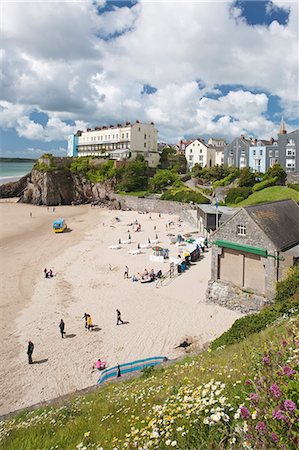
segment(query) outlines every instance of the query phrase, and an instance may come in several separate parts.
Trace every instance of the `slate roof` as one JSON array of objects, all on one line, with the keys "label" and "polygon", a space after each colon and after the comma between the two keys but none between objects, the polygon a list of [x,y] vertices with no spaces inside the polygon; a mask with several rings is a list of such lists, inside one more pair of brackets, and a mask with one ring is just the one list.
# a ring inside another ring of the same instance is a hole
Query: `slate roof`
[{"label": "slate roof", "polygon": [[254,206],[249,206],[244,208],[250,216],[269,238],[279,251],[288,249],[298,244],[299,242],[299,207],[294,200],[283,200]]}]

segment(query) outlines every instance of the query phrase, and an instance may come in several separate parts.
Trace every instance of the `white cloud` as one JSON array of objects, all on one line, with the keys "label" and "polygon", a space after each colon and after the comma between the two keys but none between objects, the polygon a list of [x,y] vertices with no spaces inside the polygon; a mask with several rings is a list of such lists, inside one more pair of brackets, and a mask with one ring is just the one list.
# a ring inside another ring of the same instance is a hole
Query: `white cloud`
[{"label": "white cloud", "polygon": [[[241,18],[241,8],[232,8],[233,2],[143,2],[130,8],[116,8],[99,15],[96,8],[104,2],[43,2],[37,3],[17,2],[3,3],[3,69],[2,94],[4,111],[0,112],[5,127],[15,127],[20,136],[46,142],[63,139],[76,128],[67,124],[65,120],[82,121],[79,128],[107,123],[122,122],[126,120],[153,120],[158,126],[161,139],[175,140],[177,136],[220,133],[229,138],[245,129],[261,137],[270,134],[278,127],[266,118],[268,94],[277,95],[289,118],[298,118],[298,7],[297,3],[274,0],[268,7],[268,12],[278,6],[290,10],[289,23],[283,26],[274,21],[270,26],[249,26]],[[217,92],[215,85],[244,85],[247,87],[212,100],[208,98],[209,93]],[[30,114],[34,109],[48,114],[49,120],[45,127],[31,121]],[[152,95],[141,95],[144,83],[158,88]],[[110,40],[99,38],[123,32],[118,38]],[[202,80],[205,87],[199,88],[196,80]],[[250,89],[265,92],[253,95]]]}]

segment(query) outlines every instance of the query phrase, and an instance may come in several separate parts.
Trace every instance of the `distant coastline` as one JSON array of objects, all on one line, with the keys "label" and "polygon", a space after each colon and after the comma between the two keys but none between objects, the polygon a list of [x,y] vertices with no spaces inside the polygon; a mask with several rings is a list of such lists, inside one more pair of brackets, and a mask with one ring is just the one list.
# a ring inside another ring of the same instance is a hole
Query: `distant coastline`
[{"label": "distant coastline", "polygon": [[22,158],[16,157],[12,158],[6,157],[0,157],[0,162],[12,162],[21,163],[30,162],[34,162],[38,159],[26,158]]},{"label": "distant coastline", "polygon": [[31,172],[33,165],[36,160],[32,159],[24,158],[6,158],[0,157],[0,185],[16,181],[25,175]]}]

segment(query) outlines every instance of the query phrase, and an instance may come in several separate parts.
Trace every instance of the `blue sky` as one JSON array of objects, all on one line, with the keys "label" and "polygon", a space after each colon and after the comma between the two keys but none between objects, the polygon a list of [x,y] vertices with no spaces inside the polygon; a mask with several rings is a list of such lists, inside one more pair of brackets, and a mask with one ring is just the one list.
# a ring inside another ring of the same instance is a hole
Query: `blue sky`
[{"label": "blue sky", "polygon": [[74,3],[68,2],[52,3],[39,3],[39,14],[36,16],[36,4],[22,1],[3,4],[3,35],[4,39],[3,74],[0,103],[1,134],[0,141],[1,156],[37,157],[45,151],[60,155],[66,154],[67,136],[77,130],[100,125],[139,120],[146,122],[154,121],[159,131],[159,141],[174,143],[184,137],[223,137],[228,141],[245,132],[254,137],[268,138],[278,133],[282,112],[289,132],[299,127],[298,116],[298,3],[280,0],[270,1],[214,1],[176,2],[172,1],[140,2],[94,0]]}]

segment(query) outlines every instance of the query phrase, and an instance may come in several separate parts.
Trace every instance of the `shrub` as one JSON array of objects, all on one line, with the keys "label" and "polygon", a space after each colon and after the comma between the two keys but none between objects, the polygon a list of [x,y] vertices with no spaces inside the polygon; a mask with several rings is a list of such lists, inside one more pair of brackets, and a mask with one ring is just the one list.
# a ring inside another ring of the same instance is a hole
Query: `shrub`
[{"label": "shrub", "polygon": [[235,199],[235,204],[237,204],[244,200],[244,197],[240,196]]},{"label": "shrub", "polygon": [[248,168],[246,167],[240,170],[239,181],[239,186],[242,187],[252,187],[255,183],[255,174]]},{"label": "shrub", "polygon": [[185,186],[181,186],[179,187],[174,187],[167,190],[161,197],[162,200],[167,200],[180,202],[187,203],[191,202],[200,203],[210,203],[210,201],[199,192],[197,192]]},{"label": "shrub", "polygon": [[253,192],[259,191],[268,187],[276,185],[276,184],[278,181],[278,176],[272,178],[268,178],[261,182],[255,184],[252,189]]},{"label": "shrub", "polygon": [[297,191],[299,191],[299,182],[297,183],[295,183],[291,184],[293,183],[288,183],[287,185],[288,187]]},{"label": "shrub", "polygon": [[235,203],[237,198],[239,197],[243,197],[243,199],[246,199],[252,192],[252,191],[251,187],[247,187],[246,186],[242,187],[232,188],[228,191],[228,193],[225,199],[225,203],[227,204],[231,204]]},{"label": "shrub", "polygon": [[215,181],[213,184],[214,189],[216,187],[226,186],[230,184],[237,176],[237,172],[235,171],[234,171],[221,180]]},{"label": "shrub", "polygon": [[264,180],[271,178],[278,177],[278,180],[279,184],[285,184],[285,181],[287,177],[287,175],[283,168],[280,164],[275,164],[267,170],[264,176]]},{"label": "shrub", "polygon": [[260,312],[246,316],[235,321],[231,328],[212,343],[212,348],[215,349],[223,345],[230,345],[241,341],[250,335],[259,332],[271,324],[277,319],[285,314],[287,314],[291,311],[297,312],[299,307],[299,267],[297,266],[291,270],[287,279],[278,283],[277,284],[277,292],[275,298],[274,304],[263,308]]},{"label": "shrub", "polygon": [[57,170],[57,168],[54,156],[51,154],[46,154],[48,153],[44,154],[43,153],[42,157],[37,160],[33,167],[34,169],[44,173],[47,172],[51,172],[55,170]]},{"label": "shrub", "polygon": [[168,186],[170,186],[175,182],[179,180],[179,176],[177,172],[176,172],[172,170],[167,169],[163,170],[158,170],[154,176],[149,180],[150,189],[154,192],[160,193],[161,192]]}]

